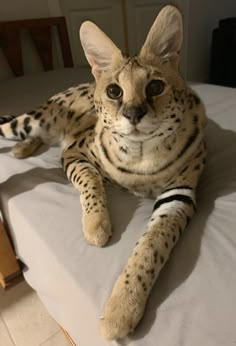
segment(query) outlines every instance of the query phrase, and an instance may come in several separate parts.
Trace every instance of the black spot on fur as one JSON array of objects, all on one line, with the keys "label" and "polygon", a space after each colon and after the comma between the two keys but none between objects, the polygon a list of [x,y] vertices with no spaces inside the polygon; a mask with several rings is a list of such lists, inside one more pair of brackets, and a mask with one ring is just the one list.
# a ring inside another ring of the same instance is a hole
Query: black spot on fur
[{"label": "black spot on fur", "polygon": [[120,151],[121,151],[126,154],[128,153],[128,150],[122,146],[119,147]]},{"label": "black spot on fur", "polygon": [[[34,115],[34,119],[36,119],[36,120],[40,118],[42,116],[42,112],[38,112]],[[30,114],[30,113],[29,112],[29,114]]]},{"label": "black spot on fur", "polygon": [[196,124],[198,123],[198,115],[194,115],[193,119],[193,123]]},{"label": "black spot on fur", "polygon": [[80,85],[77,89],[78,91],[87,90],[88,88],[88,86],[86,85],[82,85],[81,87]]},{"label": "black spot on fur", "polygon": [[183,231],[181,227],[179,225],[179,230],[178,228],[179,232],[179,237],[182,235]]},{"label": "black spot on fur", "polygon": [[86,137],[82,139],[79,143],[79,144],[80,149],[83,145],[86,139]]},{"label": "black spot on fur", "polygon": [[5,137],[5,136],[1,128],[0,129],[0,136]]},{"label": "black spot on fur", "polygon": [[201,151],[197,154],[196,155],[194,158],[198,158],[202,155],[202,151]]},{"label": "black spot on fur", "polygon": [[32,128],[33,127],[29,125],[31,120],[31,119],[30,117],[26,117],[24,120],[24,132],[25,130],[26,134],[29,134],[31,132]]},{"label": "black spot on fur", "polygon": [[195,128],[194,132],[189,136],[187,141],[182,149],[178,155],[178,158],[180,158],[188,149],[195,141],[198,136],[199,132],[199,129],[197,128]]},{"label": "black spot on fur", "polygon": [[31,111],[26,114],[33,115],[37,112],[34,110]]},{"label": "black spot on fur", "polygon": [[21,130],[20,134],[21,140],[23,140],[27,137],[25,135]]},{"label": "black spot on fur", "polygon": [[0,116],[0,125],[7,123],[13,120],[15,117],[10,115],[2,115],[4,116]]},{"label": "black spot on fur", "polygon": [[77,141],[75,141],[66,149],[72,149],[77,143]]},{"label": "black spot on fur", "polygon": [[88,94],[88,90],[84,90],[80,95],[82,97]]},{"label": "black spot on fur", "polygon": [[10,125],[12,132],[14,135],[14,136],[18,136],[17,129],[16,131],[18,124],[18,120],[17,119],[13,119],[15,120],[11,121]]},{"label": "black spot on fur", "polygon": [[39,125],[41,127],[43,127],[45,123],[45,119],[41,119]]},{"label": "black spot on fur", "polygon": [[73,116],[75,112],[73,111],[69,111],[67,115],[67,119],[70,120],[71,120],[71,119]]},{"label": "black spot on fur", "polygon": [[144,291],[147,291],[147,288],[145,283],[142,283],[142,288],[143,286]]},{"label": "black spot on fur", "polygon": [[74,93],[72,92],[68,92],[64,95],[67,97],[69,97]]},{"label": "black spot on fur", "polygon": [[200,104],[200,100],[199,97],[194,94],[192,96],[194,100],[196,105],[199,105]]},{"label": "black spot on fur", "polygon": [[190,167],[188,166],[184,167],[180,172],[180,176],[181,175]]},{"label": "black spot on fur", "polygon": [[158,255],[157,249],[154,253],[154,262],[157,263],[157,259]]}]

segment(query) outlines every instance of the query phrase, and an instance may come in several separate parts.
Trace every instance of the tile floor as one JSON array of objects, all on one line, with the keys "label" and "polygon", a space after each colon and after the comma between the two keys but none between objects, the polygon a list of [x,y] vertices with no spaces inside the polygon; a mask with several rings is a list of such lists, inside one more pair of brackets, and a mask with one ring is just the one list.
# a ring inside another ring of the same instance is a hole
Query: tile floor
[{"label": "tile floor", "polygon": [[4,291],[0,286],[0,346],[69,346],[69,344],[56,322],[51,318],[35,292],[24,282],[22,282],[11,289]]}]

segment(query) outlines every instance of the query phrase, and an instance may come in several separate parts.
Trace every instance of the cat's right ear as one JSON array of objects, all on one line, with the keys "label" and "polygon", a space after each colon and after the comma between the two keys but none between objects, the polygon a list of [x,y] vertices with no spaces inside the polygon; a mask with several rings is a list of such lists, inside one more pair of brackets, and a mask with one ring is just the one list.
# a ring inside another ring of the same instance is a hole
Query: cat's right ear
[{"label": "cat's right ear", "polygon": [[96,80],[98,79],[102,71],[106,71],[110,69],[113,60],[117,55],[121,56],[121,52],[107,35],[93,23],[89,21],[85,21],[81,26],[80,31],[80,39],[87,59],[92,69],[92,72]]},{"label": "cat's right ear", "polygon": [[146,40],[141,50],[140,55],[144,59],[148,57],[159,57],[160,61],[164,62],[169,61],[173,63],[177,68],[179,60],[179,52],[182,44],[183,34],[183,30],[182,15],[176,7],[170,5],[166,5],[160,12],[153,24],[149,32]]}]

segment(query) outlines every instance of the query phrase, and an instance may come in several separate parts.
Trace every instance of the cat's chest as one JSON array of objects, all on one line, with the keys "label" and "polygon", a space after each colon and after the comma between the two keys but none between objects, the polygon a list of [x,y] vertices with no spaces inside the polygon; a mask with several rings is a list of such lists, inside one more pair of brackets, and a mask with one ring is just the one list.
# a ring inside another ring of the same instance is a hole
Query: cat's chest
[{"label": "cat's chest", "polygon": [[158,195],[164,185],[164,180],[160,179],[157,175],[150,176],[149,174],[137,174],[137,172],[129,171],[124,172],[116,169],[117,168],[112,168],[105,167],[108,169],[103,170],[102,174],[104,178],[109,180],[113,184],[125,189],[135,195],[143,197],[152,197]]},{"label": "cat's chest", "polygon": [[135,195],[146,197],[156,196],[160,191],[166,182],[166,177],[159,173],[158,159],[157,155],[152,155],[146,156],[144,148],[141,145],[138,149],[138,145],[132,152],[128,152],[130,148],[125,147],[124,143],[118,144],[122,147],[121,151],[117,151],[117,147],[114,147],[110,144],[101,143],[97,137],[94,142],[90,144],[91,152],[96,154],[96,158],[94,155],[90,157],[94,164],[99,170],[102,176],[113,184],[117,185],[128,190]]}]

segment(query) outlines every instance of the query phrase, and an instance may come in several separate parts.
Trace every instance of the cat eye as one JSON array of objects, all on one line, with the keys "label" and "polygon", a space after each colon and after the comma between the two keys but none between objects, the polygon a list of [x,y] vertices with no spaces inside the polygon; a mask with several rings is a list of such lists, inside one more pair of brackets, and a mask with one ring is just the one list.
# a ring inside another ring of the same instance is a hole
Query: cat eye
[{"label": "cat eye", "polygon": [[120,98],[123,94],[123,92],[121,88],[120,89],[119,85],[115,84],[112,84],[108,86],[106,90],[108,97],[112,99],[116,99]]},{"label": "cat eye", "polygon": [[164,83],[162,80],[151,80],[146,87],[146,95],[149,97],[151,97],[159,95],[163,92],[165,84]]}]

